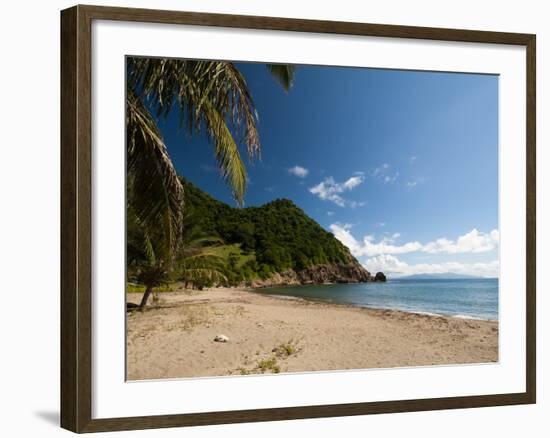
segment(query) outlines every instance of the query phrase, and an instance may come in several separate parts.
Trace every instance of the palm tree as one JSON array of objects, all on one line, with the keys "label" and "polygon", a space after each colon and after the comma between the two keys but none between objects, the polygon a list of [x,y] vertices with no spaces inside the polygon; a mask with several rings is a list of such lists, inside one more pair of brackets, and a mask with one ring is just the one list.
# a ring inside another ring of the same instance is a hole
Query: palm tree
[{"label": "palm tree", "polygon": [[197,246],[190,250],[186,247],[186,254],[177,260],[176,275],[178,280],[185,282],[185,288],[191,281],[193,288],[202,289],[203,286],[209,286],[227,282],[227,278],[223,272],[224,264],[224,259],[211,250],[213,249],[201,246]]},{"label": "palm tree", "polygon": [[185,288],[190,281],[194,287],[214,284],[228,281],[223,272],[225,260],[217,254],[216,248],[225,243],[222,239],[216,236],[205,235],[198,226],[198,223],[193,213],[187,213],[184,217],[183,221],[182,236],[182,243],[177,254],[176,259],[175,275],[178,281],[185,281]]},{"label": "palm tree", "polygon": [[[183,188],[171,161],[152,112],[156,113],[157,118],[165,117],[174,109],[179,110],[181,126],[191,135],[205,131],[213,144],[221,175],[230,187],[237,202],[242,204],[247,182],[246,170],[239,151],[239,145],[244,145],[250,158],[260,156],[260,144],[257,125],[258,116],[244,77],[232,62],[220,61],[194,61],[175,59],[139,58],[127,58],[127,144],[128,190],[127,195],[129,222],[133,221],[140,230],[136,235],[141,237],[142,256],[135,266],[141,280],[146,286],[141,306],[146,304],[151,291],[168,275],[182,239],[183,201]],[[294,66],[282,65],[267,65],[268,70],[287,91],[291,87],[294,74]]]},{"label": "palm tree", "polygon": [[152,234],[139,224],[138,219],[131,205],[127,211],[127,275],[129,280],[134,281],[145,286],[145,290],[139,307],[143,308],[146,304],[154,288],[168,281],[172,270],[171,259],[171,250],[166,246],[169,241],[164,234],[165,230],[161,227],[156,230],[150,230]]}]

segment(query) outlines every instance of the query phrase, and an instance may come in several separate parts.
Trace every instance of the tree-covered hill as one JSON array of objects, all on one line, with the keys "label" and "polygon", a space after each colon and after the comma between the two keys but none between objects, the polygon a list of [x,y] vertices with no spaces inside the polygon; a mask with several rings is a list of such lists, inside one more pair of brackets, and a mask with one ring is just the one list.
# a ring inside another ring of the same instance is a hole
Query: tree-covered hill
[{"label": "tree-covered hill", "polygon": [[273,282],[287,282],[314,283],[327,281],[336,282],[352,282],[367,281],[371,279],[370,274],[361,266],[344,245],[307,215],[291,201],[286,199],[278,199],[260,207],[234,208],[215,199],[185,179],[181,178],[184,187],[186,220],[184,234],[192,234],[197,238],[209,243],[203,249],[220,261],[217,268],[225,278],[228,284],[236,284],[244,282],[255,283],[268,280],[274,277],[279,278]]}]

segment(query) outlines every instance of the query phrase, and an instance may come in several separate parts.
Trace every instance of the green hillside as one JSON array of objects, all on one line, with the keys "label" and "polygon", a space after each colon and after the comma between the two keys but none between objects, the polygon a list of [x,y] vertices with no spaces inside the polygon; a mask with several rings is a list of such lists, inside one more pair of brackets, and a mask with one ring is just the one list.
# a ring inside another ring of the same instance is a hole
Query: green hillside
[{"label": "green hillside", "polygon": [[219,259],[218,268],[226,278],[228,284],[234,284],[249,280],[269,278],[275,273],[291,270],[298,272],[320,265],[334,264],[359,266],[346,247],[331,234],[310,218],[290,200],[278,199],[260,207],[234,208],[213,198],[188,181],[182,178],[185,191],[185,211],[187,218],[184,233],[192,232],[194,236],[213,242],[203,247],[203,251]]}]

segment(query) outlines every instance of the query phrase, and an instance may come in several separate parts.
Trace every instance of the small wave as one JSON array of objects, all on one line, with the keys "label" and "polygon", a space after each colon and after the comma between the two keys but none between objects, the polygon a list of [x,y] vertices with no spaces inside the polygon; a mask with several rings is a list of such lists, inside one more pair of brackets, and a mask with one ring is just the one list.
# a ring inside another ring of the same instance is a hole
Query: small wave
[{"label": "small wave", "polygon": [[441,317],[446,315],[438,313],[425,311],[420,311],[404,310],[405,312],[417,314],[421,315],[434,316]]},{"label": "small wave", "polygon": [[462,314],[439,313],[435,312],[415,310],[401,307],[394,307],[368,306],[360,306],[362,307],[366,307],[374,309],[385,310],[394,310],[402,312],[420,315],[430,316],[437,317],[448,317],[460,319],[464,319],[484,321],[496,321],[495,319],[479,317],[470,315]]},{"label": "small wave", "polygon": [[276,298],[293,301],[305,301],[305,299],[304,298],[286,295],[282,295],[274,294],[263,293],[263,295],[270,296],[268,297]]},{"label": "small wave", "polygon": [[462,319],[467,319],[485,321],[496,321],[490,318],[485,318],[473,316],[471,315],[458,314],[456,315],[449,315],[455,318]]},{"label": "small wave", "polygon": [[351,304],[358,307],[368,308],[378,310],[385,310],[402,312],[407,313],[420,315],[431,316],[441,317],[450,316],[445,314],[426,311],[422,311],[410,309],[402,307],[398,307],[380,306],[364,304]]},{"label": "small wave", "polygon": [[442,317],[448,317],[460,319],[476,320],[483,321],[495,321],[489,318],[484,318],[470,315],[462,314],[439,313],[424,311],[416,311],[406,310],[406,312],[418,314],[422,315]]}]

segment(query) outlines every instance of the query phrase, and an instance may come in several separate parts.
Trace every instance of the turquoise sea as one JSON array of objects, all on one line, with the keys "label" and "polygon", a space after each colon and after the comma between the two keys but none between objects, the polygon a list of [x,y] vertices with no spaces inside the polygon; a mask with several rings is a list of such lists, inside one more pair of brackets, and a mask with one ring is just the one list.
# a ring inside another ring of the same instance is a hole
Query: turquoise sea
[{"label": "turquoise sea", "polygon": [[404,280],[395,279],[382,283],[340,284],[275,287],[262,289],[256,292],[274,295],[294,297],[374,308],[399,310],[418,313],[431,314],[480,319],[498,320],[498,279],[456,279]]}]

